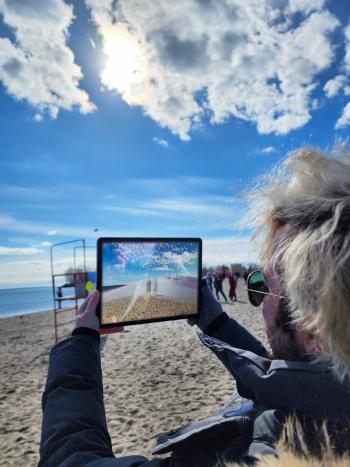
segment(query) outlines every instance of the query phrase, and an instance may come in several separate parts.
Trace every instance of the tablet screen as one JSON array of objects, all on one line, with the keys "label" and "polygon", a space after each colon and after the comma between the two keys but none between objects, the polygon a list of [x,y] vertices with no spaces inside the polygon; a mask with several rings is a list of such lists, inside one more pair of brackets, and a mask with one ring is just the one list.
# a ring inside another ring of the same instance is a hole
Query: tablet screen
[{"label": "tablet screen", "polygon": [[101,239],[99,247],[100,255],[101,282],[100,287],[101,295],[101,325],[130,324],[193,316],[198,313],[199,283],[201,260],[201,239],[153,239],[149,240],[141,239]]}]

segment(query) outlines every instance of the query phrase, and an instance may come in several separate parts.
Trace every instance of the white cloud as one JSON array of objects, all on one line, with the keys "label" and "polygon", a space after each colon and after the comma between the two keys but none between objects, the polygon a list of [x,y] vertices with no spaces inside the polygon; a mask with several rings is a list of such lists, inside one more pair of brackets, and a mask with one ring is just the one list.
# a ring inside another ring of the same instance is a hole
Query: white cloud
[{"label": "white cloud", "polygon": [[88,94],[83,90],[79,88],[79,82],[83,76],[81,69],[74,61],[74,56],[68,45],[68,30],[74,18],[73,7],[62,0],[33,0],[29,1],[17,0],[0,0],[0,12],[6,25],[10,27],[15,37],[13,42],[8,38],[0,37],[0,79],[10,95],[19,100],[25,100],[40,111],[34,116],[34,121],[40,121],[44,112],[48,112],[52,118],[56,118],[60,109],[70,110],[74,107],[78,108],[81,113],[88,113],[95,109],[94,104],[90,102]]},{"label": "white cloud", "polygon": [[[44,285],[42,284],[51,285],[51,265],[46,252],[27,257],[23,260],[16,257],[11,258],[6,256],[0,258],[0,287],[27,286]],[[73,255],[65,252],[59,256],[57,252],[54,258],[54,270],[55,274],[63,273],[69,268],[74,266]],[[95,270],[95,262],[93,257],[90,265],[90,258],[87,257],[87,266],[88,270]],[[64,278],[56,278],[57,282],[61,279],[64,282]]]},{"label": "white cloud", "polygon": [[335,127],[338,129],[346,126],[350,124],[350,101],[344,108],[341,116],[337,121]]},{"label": "white cloud", "polygon": [[222,237],[203,240],[203,264],[207,266],[212,266],[220,264],[243,263],[258,263],[259,245],[255,245],[250,242],[250,237],[246,236],[233,237]]},{"label": "white cloud", "polygon": [[344,61],[345,70],[350,73],[350,22],[346,28],[345,27],[344,33],[346,48],[345,52]]},{"label": "white cloud", "polygon": [[261,153],[267,154],[276,152],[277,151],[275,147],[273,146],[269,146],[264,148],[261,150]]},{"label": "white cloud", "polygon": [[4,184],[0,184],[0,196],[15,198],[25,198],[26,200],[34,198],[34,199],[40,197],[49,195],[48,193],[42,190],[30,187],[26,187],[18,185]]},{"label": "white cloud", "polygon": [[297,12],[301,12],[305,14],[307,14],[313,11],[320,10],[323,8],[327,0],[313,0],[311,3],[310,0],[289,0],[290,10],[293,13]]},{"label": "white cloud", "polygon": [[158,259],[160,260],[158,261],[164,261],[167,263],[171,262],[179,265],[183,265],[190,262],[191,261],[196,259],[197,255],[194,253],[190,253],[185,251],[185,252],[179,254],[170,252],[164,253],[164,255]]},{"label": "white cloud", "polygon": [[166,216],[166,213],[162,213],[158,211],[144,208],[141,203],[141,207],[125,206],[102,206],[102,207],[105,211],[114,212],[118,212],[129,215],[138,217],[139,216],[147,216],[162,217]]},{"label": "white cloud", "polygon": [[[257,257],[258,247],[250,243],[249,237],[241,236],[233,237],[222,237],[207,239],[203,240],[203,263],[208,266],[212,265],[236,263],[252,263],[257,262]],[[29,260],[8,259],[4,256],[1,260],[0,265],[0,287],[24,285],[50,284],[51,277],[50,264],[48,258],[40,256],[36,256]],[[55,265],[55,272],[63,272],[73,265],[72,256],[63,255],[57,258]]]},{"label": "white cloud", "polygon": [[83,236],[89,237],[93,236],[92,231],[84,227],[79,228],[78,226],[74,227],[66,227],[64,226],[50,229],[47,225],[43,225],[35,222],[31,222],[24,220],[18,219],[14,217],[0,214],[0,230],[13,231],[17,233],[44,234],[51,236],[57,236],[55,235],[66,236],[77,236],[80,238]]},{"label": "white cloud", "polygon": [[39,122],[43,120],[43,115],[39,114],[40,113],[36,113],[33,118],[33,119],[35,122]]},{"label": "white cloud", "polygon": [[[73,227],[62,225],[57,225],[52,229],[48,229],[48,226],[33,222],[30,222],[5,215],[0,214],[0,231],[9,231],[19,233],[39,234],[41,235],[45,234],[51,236],[57,236],[60,242],[62,237],[75,238],[83,238],[95,241],[99,236],[103,237],[114,236],[116,237],[139,236],[139,229],[135,228],[133,231],[127,226],[125,226],[124,230],[112,228],[113,229],[101,228],[96,233],[91,227],[82,225]],[[152,232],[144,230],[144,235],[155,236],[154,229]]]},{"label": "white cloud", "polygon": [[347,82],[347,77],[343,75],[339,75],[329,81],[328,80],[323,89],[325,93],[328,98],[331,98],[335,96],[343,89],[344,89]]},{"label": "white cloud", "polygon": [[227,197],[218,197],[213,201],[208,197],[204,197],[183,198],[177,197],[176,199],[170,198],[166,198],[147,201],[143,202],[143,206],[156,211],[164,212],[186,213],[190,214],[218,216],[219,217],[226,216],[230,213],[233,214],[233,209],[227,202]]},{"label": "white cloud", "polygon": [[1,261],[0,274],[0,287],[6,287],[31,286],[41,284],[50,285],[51,279],[50,263],[47,259],[43,260],[36,260],[30,261],[26,260],[17,260]]},{"label": "white cloud", "polygon": [[[345,45],[344,68],[348,75],[350,75],[350,22],[344,31]],[[337,129],[350,125],[350,102],[348,102],[344,108],[341,115],[337,121],[335,127]],[[344,86],[344,95],[348,95],[350,90],[349,86]]]},{"label": "white cloud", "polygon": [[39,244],[43,247],[49,247],[53,244],[52,243],[48,241],[44,241]]},{"label": "white cloud", "polygon": [[146,216],[182,218],[190,216],[193,221],[197,216],[203,219],[204,223],[208,223],[208,219],[222,219],[226,220],[226,225],[229,226],[230,220],[236,216],[237,211],[233,205],[233,198],[221,196],[178,196],[175,198],[170,198],[160,197],[151,199],[144,201],[138,200],[134,200],[131,206],[102,206],[102,210],[125,213],[134,216]]},{"label": "white cloud", "polygon": [[30,247],[25,248],[7,247],[1,247],[0,245],[0,256],[9,255],[31,255],[36,254],[41,252],[38,248]]},{"label": "white cloud", "polygon": [[[162,178],[136,178],[127,180],[122,182],[125,189],[130,190],[136,188],[139,190],[145,190],[154,193],[167,193],[171,192],[175,193],[187,191],[196,192],[203,189],[210,190],[218,186],[229,186],[229,179],[199,176],[198,177],[190,176],[178,176],[180,177]],[[110,198],[113,195],[109,195]]]},{"label": "white cloud", "polygon": [[[233,197],[202,195],[192,195],[169,197],[161,195],[147,199],[129,199],[121,201],[119,200],[118,204],[102,205],[96,205],[95,209],[124,214],[125,218],[120,218],[120,222],[127,223],[129,218],[133,225],[135,223],[131,217],[139,218],[144,217],[146,224],[142,229],[143,235],[146,235],[145,229],[149,230],[151,235],[155,235],[154,232],[160,235],[166,236],[179,235],[189,236],[189,233],[196,236],[201,236],[206,233],[215,232],[241,231],[246,228],[240,224],[244,214],[244,208]],[[150,219],[157,218],[157,230],[152,231],[155,225]]]},{"label": "white cloud", "polygon": [[155,137],[154,136],[153,141],[156,143],[161,146],[165,147],[169,147],[169,143],[165,139],[157,138],[159,137]]},{"label": "white cloud", "polygon": [[[334,50],[330,36],[339,23],[335,16],[324,8],[325,1],[292,0],[283,2],[246,0],[223,0],[219,1],[181,0],[170,2],[166,0],[156,0],[146,5],[138,0],[120,0],[114,3],[110,0],[85,0],[102,36],[105,50],[110,49],[111,43],[119,40],[118,50],[126,52],[115,56],[110,51],[103,74],[103,84],[106,89],[117,90],[125,101],[131,105],[141,106],[147,115],[185,140],[190,138],[190,133],[201,125],[204,117],[214,123],[221,123],[232,116],[255,123],[259,132],[283,134],[303,126],[310,120],[313,107],[313,93],[318,85],[317,75],[331,65],[334,59]],[[298,20],[295,13],[301,13]]]}]

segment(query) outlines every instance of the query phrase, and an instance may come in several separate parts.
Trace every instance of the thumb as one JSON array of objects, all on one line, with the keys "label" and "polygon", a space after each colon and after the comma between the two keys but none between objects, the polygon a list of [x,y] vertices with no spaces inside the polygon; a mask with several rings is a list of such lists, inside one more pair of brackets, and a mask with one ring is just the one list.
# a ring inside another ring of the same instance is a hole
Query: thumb
[{"label": "thumb", "polygon": [[206,302],[213,303],[217,303],[217,301],[214,296],[207,283],[203,284],[203,282],[202,281],[201,293],[202,299]]},{"label": "thumb", "polygon": [[95,313],[96,311],[96,309],[100,299],[100,294],[98,290],[96,290],[90,295],[89,300],[86,309],[86,313],[88,314]]}]

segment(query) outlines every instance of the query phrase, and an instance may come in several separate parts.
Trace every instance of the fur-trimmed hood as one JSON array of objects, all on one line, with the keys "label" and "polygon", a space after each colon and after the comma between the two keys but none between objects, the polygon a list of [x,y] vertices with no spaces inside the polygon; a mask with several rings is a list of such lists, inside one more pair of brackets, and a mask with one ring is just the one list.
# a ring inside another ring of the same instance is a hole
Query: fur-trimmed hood
[{"label": "fur-trimmed hood", "polygon": [[[316,456],[310,450],[303,430],[298,420],[294,418],[289,418],[283,426],[282,434],[275,447],[277,457],[273,455],[265,455],[257,456],[258,460],[253,467],[350,467],[350,446],[347,454],[340,455],[335,455],[325,423],[319,432],[318,441],[320,455]],[[223,467],[241,467],[245,464],[227,462]]]}]

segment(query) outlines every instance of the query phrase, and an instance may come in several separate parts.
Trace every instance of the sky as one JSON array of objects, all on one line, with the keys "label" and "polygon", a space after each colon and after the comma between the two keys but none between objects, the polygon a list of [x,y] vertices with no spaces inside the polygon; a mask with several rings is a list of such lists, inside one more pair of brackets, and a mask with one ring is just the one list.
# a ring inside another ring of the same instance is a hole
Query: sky
[{"label": "sky", "polygon": [[164,241],[165,242],[107,242],[103,244],[102,251],[103,264],[102,275],[102,284],[107,285],[124,284],[149,278],[170,277],[179,277],[190,276],[198,278],[198,262],[199,256],[198,243],[185,241],[180,243]]},{"label": "sky", "polygon": [[[0,0],[0,288],[51,284],[50,249],[53,244],[85,238],[89,267],[93,268],[96,239],[101,236],[199,237],[203,239],[203,258],[206,265],[256,262],[258,249],[250,240],[251,232],[241,221],[246,210],[239,197],[243,191],[254,185],[254,180],[284,158],[288,152],[309,144],[328,151],[339,141],[347,141],[350,124],[350,5],[345,1],[305,0],[176,0],[75,0]],[[77,264],[82,263],[81,241],[62,247],[54,247],[54,273],[60,273],[72,266],[74,252]]]}]

